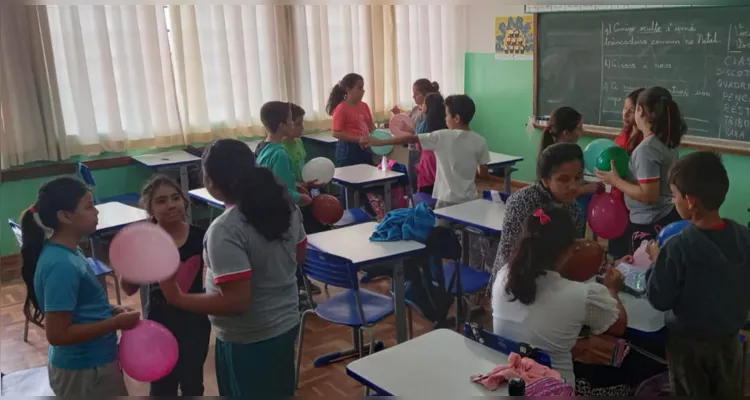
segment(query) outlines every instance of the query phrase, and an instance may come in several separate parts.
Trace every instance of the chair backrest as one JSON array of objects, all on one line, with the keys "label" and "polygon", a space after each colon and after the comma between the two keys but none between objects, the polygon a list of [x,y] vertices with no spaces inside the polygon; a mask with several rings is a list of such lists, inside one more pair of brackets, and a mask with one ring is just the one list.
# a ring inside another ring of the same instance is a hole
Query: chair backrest
[{"label": "chair backrest", "polygon": [[7,219],[10,227],[14,234],[19,245],[19,246],[23,246],[22,231],[20,225],[11,219]]},{"label": "chair backrest", "polygon": [[323,252],[316,248],[308,245],[305,263],[302,266],[302,271],[307,277],[322,283],[329,285],[346,289],[359,290],[359,283],[357,273],[358,269],[349,260]]},{"label": "chair backrest", "polygon": [[551,360],[548,354],[525,343],[519,343],[509,339],[505,338],[483,329],[477,323],[465,323],[464,328],[464,336],[465,336],[495,350],[499,351],[505,354],[516,353],[524,357],[530,358],[542,365],[551,367]]},{"label": "chair backrest", "polygon": [[78,161],[77,166],[77,175],[89,186],[93,188],[95,185],[95,181],[93,175],[90,170],[88,166]]}]

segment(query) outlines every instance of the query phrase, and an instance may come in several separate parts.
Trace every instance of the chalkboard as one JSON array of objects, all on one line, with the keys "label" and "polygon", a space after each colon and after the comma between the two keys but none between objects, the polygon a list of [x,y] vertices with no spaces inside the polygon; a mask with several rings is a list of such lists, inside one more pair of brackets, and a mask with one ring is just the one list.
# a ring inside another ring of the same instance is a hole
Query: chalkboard
[{"label": "chalkboard", "polygon": [[750,7],[716,7],[627,11],[556,13],[538,15],[537,114],[546,115],[559,106],[572,106],[584,114],[584,123],[617,128],[621,128],[623,103],[627,94],[637,88],[658,85],[669,89],[682,111],[691,137],[727,145],[727,140],[744,147],[750,146]]}]

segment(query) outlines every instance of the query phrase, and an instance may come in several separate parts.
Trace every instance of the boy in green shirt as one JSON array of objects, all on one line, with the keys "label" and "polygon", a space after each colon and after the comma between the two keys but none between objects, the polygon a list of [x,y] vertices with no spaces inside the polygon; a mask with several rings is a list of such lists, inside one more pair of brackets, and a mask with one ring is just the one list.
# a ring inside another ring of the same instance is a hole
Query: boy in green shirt
[{"label": "boy in green shirt", "polygon": [[296,104],[290,103],[290,107],[293,124],[293,127],[289,135],[285,139],[283,143],[292,162],[297,183],[306,190],[308,189],[308,185],[304,184],[302,176],[302,170],[306,161],[306,152],[301,137],[304,128],[303,119],[306,111]]}]

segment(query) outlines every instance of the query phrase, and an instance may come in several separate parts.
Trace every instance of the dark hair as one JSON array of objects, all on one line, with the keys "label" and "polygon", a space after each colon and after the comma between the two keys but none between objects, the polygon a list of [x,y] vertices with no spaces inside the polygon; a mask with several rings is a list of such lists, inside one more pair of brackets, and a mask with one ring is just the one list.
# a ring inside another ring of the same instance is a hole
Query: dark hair
[{"label": "dark hair", "polygon": [[288,195],[286,187],[278,183],[273,172],[269,169],[257,166],[255,160],[255,155],[245,143],[232,139],[221,139],[211,144],[206,148],[202,158],[202,166],[204,174],[229,202],[235,203],[247,221],[252,226],[269,241],[281,239],[291,226],[292,203]]},{"label": "dark hair", "polygon": [[675,148],[679,147],[682,137],[687,131],[687,126],[682,118],[680,110],[678,106],[674,101],[669,91],[662,87],[655,86],[644,90],[638,97],[637,101],[637,105],[642,107],[646,120],[651,123],[651,132],[669,148]]},{"label": "dark hair", "polygon": [[579,145],[572,143],[556,143],[546,148],[539,156],[537,164],[537,180],[549,179],[554,171],[558,169],[563,164],[574,161],[579,161],[583,167],[583,151]]},{"label": "dark hair", "polygon": [[141,191],[141,196],[139,202],[140,206],[147,211],[152,222],[156,223],[157,222],[152,212],[152,205],[155,192],[163,185],[169,186],[176,190],[180,195],[184,203],[186,208],[189,206],[189,199],[182,189],[180,185],[167,175],[161,174],[157,174],[152,176],[149,180],[143,187]]},{"label": "dark hair", "polygon": [[454,95],[448,96],[445,100],[445,105],[451,117],[459,116],[462,124],[469,124],[473,118],[476,110],[474,101],[467,95]]},{"label": "dark hair", "polygon": [[276,101],[268,101],[261,107],[260,114],[261,121],[268,132],[272,134],[276,134],[281,124],[286,122],[291,113],[291,103]]},{"label": "dark hair", "polygon": [[[638,146],[643,139],[643,132],[640,131],[635,123],[633,123],[626,146],[626,150],[627,150],[629,154]],[[626,98],[632,102],[634,106],[637,105],[637,101],[639,96],[646,88],[639,88],[629,93]]]},{"label": "dark hair", "polygon": [[[575,225],[567,210],[560,206],[550,204],[536,211],[526,219],[523,230],[517,241],[508,263],[508,276],[504,291],[511,297],[511,301],[517,300],[526,305],[532,304],[535,300],[537,289],[536,278],[545,275],[547,270],[554,270],[561,255],[576,241],[576,230]],[[542,216],[535,215],[540,211],[544,212]]]},{"label": "dark hair", "polygon": [[556,109],[550,114],[550,118],[542,134],[542,138],[540,142],[540,153],[550,146],[558,141],[560,136],[566,131],[571,132],[576,129],[582,119],[582,115],[577,111],[570,107],[564,106]]},{"label": "dark hair", "polygon": [[43,184],[39,189],[35,203],[21,215],[22,243],[21,249],[22,261],[22,267],[21,274],[27,288],[26,298],[24,304],[24,314],[29,321],[39,324],[43,321],[44,315],[40,307],[35,293],[34,280],[38,261],[46,241],[46,233],[45,229],[55,231],[59,229],[58,211],[64,211],[75,212],[81,200],[90,190],[83,181],[70,177],[60,177]]},{"label": "dark hair", "polygon": [[331,90],[326,108],[327,114],[332,116],[333,112],[340,103],[344,101],[346,97],[347,89],[354,88],[359,81],[365,81],[361,75],[354,73],[349,73],[338,83]]},{"label": "dark hair", "polygon": [[677,188],[683,196],[690,195],[699,199],[703,207],[708,210],[718,210],[725,200],[729,187],[729,178],[720,156],[714,152],[698,151],[681,158],[674,164],[669,173],[669,183]]},{"label": "dark hair", "polygon": [[303,117],[306,113],[304,109],[298,105],[293,103],[290,103],[290,107],[293,120],[299,118]]},{"label": "dark hair", "polygon": [[439,93],[439,88],[440,88],[438,83],[424,78],[420,78],[413,83],[413,87],[420,93],[426,96],[427,95],[433,93]]},{"label": "dark hair", "polygon": [[425,124],[424,133],[427,133],[448,128],[445,121],[445,105],[443,97],[438,93],[429,93],[424,100],[426,109],[425,118]]}]

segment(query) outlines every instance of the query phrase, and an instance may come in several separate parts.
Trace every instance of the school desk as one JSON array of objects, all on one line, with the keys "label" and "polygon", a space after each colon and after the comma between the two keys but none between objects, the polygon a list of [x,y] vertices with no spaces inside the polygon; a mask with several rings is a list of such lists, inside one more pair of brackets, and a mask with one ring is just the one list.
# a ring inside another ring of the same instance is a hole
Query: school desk
[{"label": "school desk", "polygon": [[379,395],[387,395],[429,399],[460,399],[478,396],[507,396],[507,385],[503,385],[497,390],[493,392],[470,380],[471,375],[489,373],[497,364],[508,364],[508,356],[463,336],[448,329],[438,329],[430,332],[406,342],[352,362],[347,367],[347,374]]},{"label": "school desk", "polygon": [[200,188],[198,189],[190,190],[188,193],[189,196],[207,204],[212,207],[218,208],[224,210],[224,202],[218,200],[212,197],[209,193],[206,188]]},{"label": "school desk", "polygon": [[423,244],[409,240],[389,242],[373,242],[369,240],[377,225],[377,222],[367,222],[346,227],[308,235],[308,244],[326,253],[347,259],[360,268],[379,264],[392,266],[393,270],[397,341],[401,343],[407,340],[405,297],[404,288],[404,261],[425,248]]},{"label": "school desk", "polygon": [[304,140],[322,144],[329,147],[335,147],[338,141],[338,139],[334,137],[331,131],[323,132],[302,135],[301,138]]},{"label": "school desk", "polygon": [[[171,151],[147,154],[132,157],[135,161],[159,172],[165,172],[173,170],[178,170],[179,181],[183,193],[187,193],[189,189],[188,166],[200,163],[201,159],[183,150],[176,150]],[[187,212],[189,216],[192,213],[188,207]]]},{"label": "school desk", "polygon": [[263,140],[255,140],[253,141],[244,142],[250,149],[253,153],[255,153],[258,146]]},{"label": "school desk", "polygon": [[346,209],[359,207],[359,191],[369,188],[382,186],[384,189],[384,196],[385,212],[391,211],[391,185],[404,176],[403,173],[392,171],[383,171],[377,167],[366,164],[360,164],[349,166],[336,168],[334,173],[333,182],[343,187],[346,201]]},{"label": "school desk", "polygon": [[513,167],[517,162],[523,161],[523,157],[513,156],[494,152],[490,152],[490,162],[487,164],[490,171],[502,169],[504,171],[503,175],[505,183],[505,188],[504,189],[506,193],[511,193],[511,175],[513,171]]},{"label": "school desk", "polygon": [[50,386],[47,365],[43,366],[4,374],[0,380],[0,396],[12,398],[43,397],[41,396],[53,397],[54,393]]}]

